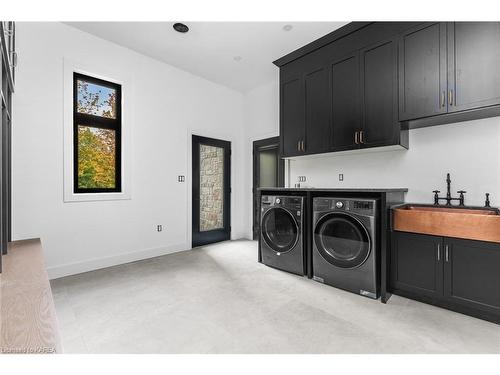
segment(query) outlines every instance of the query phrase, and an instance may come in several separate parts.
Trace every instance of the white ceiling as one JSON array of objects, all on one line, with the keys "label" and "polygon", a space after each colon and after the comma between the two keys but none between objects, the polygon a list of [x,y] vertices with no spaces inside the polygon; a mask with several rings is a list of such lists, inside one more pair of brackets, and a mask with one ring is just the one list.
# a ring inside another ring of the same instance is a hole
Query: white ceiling
[{"label": "white ceiling", "polygon": [[[348,22],[185,22],[191,28],[187,34],[181,34],[172,29],[173,22],[71,22],[67,24],[94,35],[131,49],[215,82],[240,91],[245,92],[275,79],[278,68],[271,63],[273,61],[314,40],[346,24]],[[288,31],[283,30],[284,25],[292,25],[292,29]],[[236,61],[235,56],[240,56],[242,60]]]}]

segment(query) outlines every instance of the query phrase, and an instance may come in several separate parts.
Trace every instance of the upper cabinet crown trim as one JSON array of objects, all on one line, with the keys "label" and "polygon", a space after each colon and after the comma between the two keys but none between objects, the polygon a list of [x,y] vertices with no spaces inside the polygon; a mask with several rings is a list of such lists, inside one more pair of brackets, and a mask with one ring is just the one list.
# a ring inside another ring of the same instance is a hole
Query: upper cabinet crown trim
[{"label": "upper cabinet crown trim", "polygon": [[281,67],[289,63],[326,45],[344,37],[361,29],[375,22],[352,22],[306,45],[278,59],[273,62],[276,66]]}]

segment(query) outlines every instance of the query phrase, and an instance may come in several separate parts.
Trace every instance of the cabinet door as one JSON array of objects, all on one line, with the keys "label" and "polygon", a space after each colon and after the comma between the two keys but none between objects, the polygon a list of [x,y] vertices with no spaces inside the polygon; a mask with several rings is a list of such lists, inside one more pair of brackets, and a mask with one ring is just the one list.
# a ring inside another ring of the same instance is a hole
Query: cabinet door
[{"label": "cabinet door", "polygon": [[310,72],[305,74],[304,78],[305,92],[305,127],[306,131],[304,143],[304,152],[311,154],[320,153],[330,151],[331,145],[330,97],[329,80],[329,73],[327,67],[321,67],[315,69]]},{"label": "cabinet door", "polygon": [[365,49],[360,52],[361,62],[361,91],[363,120],[362,124],[361,147],[370,147],[392,145],[399,143],[399,139],[400,125],[398,121],[397,92],[397,47],[395,39],[383,42],[369,48]]},{"label": "cabinet door", "polygon": [[338,151],[359,148],[359,142],[355,136],[357,131],[361,130],[361,113],[360,98],[359,75],[359,54],[356,52],[331,64],[332,98],[332,112],[333,150]]},{"label": "cabinet door", "polygon": [[428,23],[403,33],[399,41],[399,121],[421,118],[446,113],[447,108],[446,43],[446,23]]},{"label": "cabinet door", "polygon": [[449,112],[453,112],[500,104],[500,22],[457,22],[448,24],[448,54],[449,108]]},{"label": "cabinet door", "polygon": [[453,302],[485,311],[500,314],[500,244],[458,239],[450,239],[446,238],[444,244],[445,253],[444,280],[444,294],[447,299]]},{"label": "cabinet door", "polygon": [[282,153],[284,157],[293,156],[302,154],[300,144],[304,139],[304,98],[301,81],[302,80],[297,77],[281,84],[280,93],[280,131],[282,146]]},{"label": "cabinet door", "polygon": [[401,232],[393,232],[392,247],[392,259],[391,266],[393,288],[431,297],[440,297],[443,293],[443,251],[442,237],[432,236]]}]

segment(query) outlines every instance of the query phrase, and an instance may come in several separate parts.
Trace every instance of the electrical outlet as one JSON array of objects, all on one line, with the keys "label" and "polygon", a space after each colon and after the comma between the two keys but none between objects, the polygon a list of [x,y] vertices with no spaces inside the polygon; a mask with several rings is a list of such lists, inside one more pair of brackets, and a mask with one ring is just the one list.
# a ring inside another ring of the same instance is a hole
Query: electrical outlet
[{"label": "electrical outlet", "polygon": [[343,181],[344,179],[344,175],[343,174],[339,174],[339,181]]},{"label": "electrical outlet", "polygon": [[179,175],[178,178],[178,182],[185,182],[185,176],[181,175]]},{"label": "electrical outlet", "polygon": [[160,232],[164,229],[163,228],[161,224],[160,224],[158,225],[157,226],[157,231]]},{"label": "electrical outlet", "polygon": [[298,182],[306,182],[306,176],[298,176]]}]

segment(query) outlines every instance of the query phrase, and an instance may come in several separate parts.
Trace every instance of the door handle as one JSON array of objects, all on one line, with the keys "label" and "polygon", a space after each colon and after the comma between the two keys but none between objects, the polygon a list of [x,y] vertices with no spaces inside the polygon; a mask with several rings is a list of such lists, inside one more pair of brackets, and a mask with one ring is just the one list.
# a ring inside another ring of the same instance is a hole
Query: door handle
[{"label": "door handle", "polygon": [[302,151],[305,152],[305,143],[303,139],[301,142]]},{"label": "door handle", "polygon": [[300,151],[300,141],[298,141],[297,144],[297,150]]},{"label": "door handle", "polygon": [[359,134],[360,132],[359,139],[360,137],[360,142],[361,144],[365,144],[364,135],[364,131],[360,131]]},{"label": "door handle", "polygon": [[449,90],[448,95],[448,101],[450,106],[453,105],[453,90]]},{"label": "door handle", "polygon": [[441,93],[441,107],[445,107],[445,97],[446,93],[447,92],[443,91]]},{"label": "door handle", "polygon": [[358,131],[356,131],[354,135],[354,141],[357,146],[359,144],[358,137]]},{"label": "door handle", "polygon": [[448,262],[449,262],[449,245],[445,245],[445,261]]},{"label": "door handle", "polygon": [[437,261],[439,262],[441,257],[440,254],[440,249],[441,251],[440,246],[440,244],[438,244],[437,247]]}]

